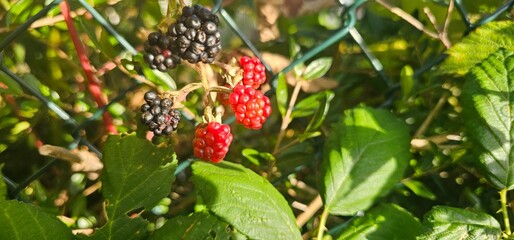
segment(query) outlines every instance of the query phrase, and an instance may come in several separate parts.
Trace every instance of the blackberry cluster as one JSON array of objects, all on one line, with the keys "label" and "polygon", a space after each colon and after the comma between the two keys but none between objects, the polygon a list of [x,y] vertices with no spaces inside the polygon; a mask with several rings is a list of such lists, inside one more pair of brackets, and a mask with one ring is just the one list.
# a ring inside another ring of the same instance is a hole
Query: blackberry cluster
[{"label": "blackberry cluster", "polygon": [[144,45],[144,49],[145,51],[144,55],[144,59],[147,63],[151,69],[157,69],[164,72],[169,69],[173,69],[181,62],[181,58],[172,51],[171,50],[173,43],[172,37],[168,36],[168,35],[161,32],[153,32],[148,35],[147,40]]},{"label": "blackberry cluster", "polygon": [[177,54],[183,59],[191,63],[196,63],[200,62],[207,63],[212,63],[215,57],[221,50],[220,33],[218,29],[219,25],[219,18],[209,10],[200,5],[194,5],[193,7],[187,6],[182,9],[182,15],[178,18],[176,22],[169,26],[167,34],[171,37],[172,44],[171,45],[171,51]]},{"label": "blackberry cluster", "polygon": [[173,101],[168,98],[160,98],[157,93],[153,91],[148,91],[144,96],[145,103],[140,107],[142,112],[141,119],[142,123],[148,125],[149,129],[157,136],[164,135],[168,135],[177,129],[178,124],[180,120],[180,113],[177,109],[173,109]]}]

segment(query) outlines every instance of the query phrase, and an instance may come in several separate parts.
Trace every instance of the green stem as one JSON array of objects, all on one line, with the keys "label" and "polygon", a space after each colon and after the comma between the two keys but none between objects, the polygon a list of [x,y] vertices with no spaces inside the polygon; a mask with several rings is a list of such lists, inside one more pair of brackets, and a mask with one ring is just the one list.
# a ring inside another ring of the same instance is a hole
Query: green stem
[{"label": "green stem", "polygon": [[228,93],[228,94],[232,93],[232,90],[230,88],[222,86],[214,86],[209,88],[205,91],[208,92],[213,92]]},{"label": "green stem", "polygon": [[321,216],[320,221],[318,228],[318,231],[317,238],[315,239],[319,240],[323,239],[325,227],[329,212],[328,213],[328,208],[325,208]]},{"label": "green stem", "polygon": [[298,80],[291,96],[291,98],[286,113],[282,121],[281,127],[275,145],[273,153],[275,154],[279,148],[284,136],[288,126],[291,121],[291,117],[292,111],[296,102],[301,89],[302,84],[303,86],[303,80]]},{"label": "green stem", "polygon": [[507,210],[507,189],[502,189],[500,192],[501,212],[502,210],[503,216],[503,218],[505,226],[505,230],[506,234],[510,237],[511,233],[512,234],[510,226],[510,222]]}]

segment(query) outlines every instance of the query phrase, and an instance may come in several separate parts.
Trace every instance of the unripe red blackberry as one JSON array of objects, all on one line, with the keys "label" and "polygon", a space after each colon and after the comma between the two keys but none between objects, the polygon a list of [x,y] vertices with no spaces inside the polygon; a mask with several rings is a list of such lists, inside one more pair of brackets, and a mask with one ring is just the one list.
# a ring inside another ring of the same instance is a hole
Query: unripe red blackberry
[{"label": "unripe red blackberry", "polygon": [[170,49],[173,43],[171,37],[167,35],[160,32],[153,32],[148,35],[148,39],[144,44],[144,59],[145,61],[151,69],[157,69],[164,72],[169,69],[173,69],[179,64],[181,60],[178,55],[173,53]]},{"label": "unripe red blackberry", "polygon": [[148,126],[150,130],[154,132],[154,134],[158,136],[163,135],[168,135],[177,129],[180,118],[180,113],[177,109],[173,109],[173,102],[170,98],[165,98],[161,99],[157,93],[153,91],[148,91],[144,96],[145,103],[141,107],[141,113],[142,111],[141,119],[142,123]]},{"label": "unripe red blackberry", "polygon": [[252,86],[254,89],[258,89],[266,80],[266,74],[264,65],[260,61],[257,57],[251,58],[247,56],[244,56],[240,58],[239,64],[243,70],[243,77],[242,82],[241,80],[242,85],[248,86]]},{"label": "unripe red blackberry", "polygon": [[217,122],[211,122],[198,125],[195,132],[195,136],[193,140],[194,155],[199,158],[203,160],[210,161],[216,163],[221,162],[224,158],[229,149],[229,147],[233,139],[229,126],[225,124],[221,124]]},{"label": "unripe red blackberry", "polygon": [[264,95],[260,90],[257,90],[250,86],[246,86],[237,84],[234,88],[232,92],[229,97],[229,102],[234,113],[235,114],[236,120],[239,124],[243,124],[246,128],[253,129],[260,129],[265,121],[270,115],[272,110],[271,109],[270,102],[269,98]]},{"label": "unripe red blackberry", "polygon": [[182,9],[182,15],[178,18],[176,22],[169,26],[167,34],[171,37],[173,44],[171,44],[171,48],[172,52],[176,53],[183,59],[191,63],[203,62],[204,63],[212,63],[217,55],[221,50],[220,34],[219,29],[219,18],[209,10],[200,5],[194,5],[193,7],[187,6]]}]

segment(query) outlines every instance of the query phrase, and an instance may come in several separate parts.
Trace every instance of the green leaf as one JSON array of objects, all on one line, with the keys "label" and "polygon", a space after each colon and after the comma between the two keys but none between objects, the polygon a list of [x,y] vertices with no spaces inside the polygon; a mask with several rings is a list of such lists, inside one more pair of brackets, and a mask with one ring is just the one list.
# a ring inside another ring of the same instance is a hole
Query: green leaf
[{"label": "green leaf", "polygon": [[19,0],[21,1],[16,1],[11,7],[7,13],[5,19],[5,21],[8,27],[11,23],[21,23],[25,21],[29,16],[30,18],[31,11],[35,4],[34,4],[32,0]]},{"label": "green leaf", "polygon": [[320,103],[314,114],[314,115],[310,122],[305,131],[306,133],[310,131],[318,129],[324,121],[328,113],[329,107],[330,107],[330,103],[334,97],[336,95],[332,92],[330,91],[326,91],[320,94],[319,101]]},{"label": "green leaf", "polygon": [[414,84],[414,80],[413,76],[414,72],[411,66],[409,65],[405,65],[402,69],[400,75],[400,82],[403,99],[407,99],[412,93],[413,88]]},{"label": "green leaf", "polygon": [[414,239],[425,231],[423,225],[413,216],[407,211],[399,206],[392,204],[383,204],[372,209],[363,216],[351,222],[351,224],[345,228],[341,234],[337,239],[341,240],[366,239],[372,240],[375,239]]},{"label": "green leaf", "polygon": [[99,44],[101,45],[99,45],[101,52],[107,56],[111,59],[112,59],[116,58],[119,54],[119,50],[116,49],[116,46],[118,43],[115,39],[113,35],[112,35],[106,31],[101,31],[100,35]]},{"label": "green leaf", "polygon": [[282,117],[283,119],[285,115],[287,110],[288,102],[288,92],[286,78],[284,74],[283,73],[279,73],[278,77],[278,81],[276,91],[276,95],[279,112],[281,113]]},{"label": "green leaf", "polygon": [[409,130],[405,123],[397,119],[389,111],[360,107],[355,109],[347,110],[339,121],[333,126],[324,148],[323,159],[321,167],[322,182],[320,190],[325,206],[329,213],[343,215],[353,215],[357,212],[368,209],[377,198],[385,194],[400,180],[410,158],[410,141]]},{"label": "green leaf", "polygon": [[495,218],[485,213],[471,211],[463,209],[444,206],[434,206],[432,210],[425,215],[423,223],[430,228],[430,230],[417,238],[421,240],[428,239],[448,240],[459,239],[500,239],[502,232],[500,225]]},{"label": "green leaf", "polygon": [[402,181],[403,184],[412,191],[416,195],[427,199],[434,200],[436,199],[436,195],[427,187],[422,182],[409,179],[411,180],[408,180]]},{"label": "green leaf", "polygon": [[[299,58],[301,55],[301,48],[298,44],[296,40],[292,37],[290,37],[289,51],[290,55],[290,59],[294,60],[295,59]],[[303,62],[294,66],[293,71],[294,74],[296,79],[298,79],[301,75],[305,66]]]},{"label": "green leaf", "polygon": [[[293,109],[291,114],[291,118],[297,118],[309,116],[314,114],[320,111],[320,108],[326,109],[328,112],[327,103],[328,105],[335,95],[330,91],[326,91],[314,94],[313,94],[303,99],[296,104]],[[325,111],[320,112],[322,113]]]},{"label": "green leaf", "polygon": [[284,239],[301,239],[300,232],[296,224],[294,215],[286,200],[266,179],[250,170],[240,165],[224,161],[219,164],[214,164],[203,162],[194,162],[192,166],[193,172],[192,182],[194,183],[197,194],[202,198],[204,204],[212,213],[233,226],[237,230],[252,239],[269,239],[271,235],[275,240]]},{"label": "green leaf", "polygon": [[43,211],[43,210],[36,206],[12,200],[13,201],[1,201],[0,208],[0,223],[2,223],[2,227],[0,227],[0,239],[34,239],[37,235],[37,239],[73,239],[73,234],[69,228],[55,217]]},{"label": "green leaf", "polygon": [[127,217],[129,216],[122,216],[113,221],[111,225],[106,225],[100,229],[96,230],[94,234],[90,236],[81,235],[79,239],[99,240],[108,239],[119,239],[128,240],[147,239],[147,226],[148,224],[146,220],[140,217],[132,218]]},{"label": "green leaf", "polygon": [[512,146],[514,141],[514,128],[512,124],[514,103],[514,98],[511,93],[514,89],[514,53],[504,49],[500,49],[471,70],[464,85],[462,95],[463,117],[469,135],[471,140],[474,144],[472,150],[478,159],[477,163],[482,169],[486,177],[496,188],[501,189],[506,188],[510,190],[514,188],[514,150]]},{"label": "green leaf", "polygon": [[249,148],[246,148],[242,150],[242,155],[249,160],[249,161],[258,166],[260,165],[260,161],[269,162],[269,161],[273,161],[276,159],[275,158],[271,153],[265,152],[260,152],[257,150]]},{"label": "green leaf", "polygon": [[464,75],[475,65],[481,62],[491,54],[495,52],[500,48],[505,48],[514,51],[514,42],[512,36],[514,33],[514,22],[510,21],[494,21],[481,26],[467,36],[460,42],[456,44],[447,51],[449,56],[440,67],[440,72],[443,73]]},{"label": "green leaf", "polygon": [[179,216],[169,220],[160,228],[153,233],[149,239],[152,240],[170,239],[168,240],[181,239],[213,239],[217,240],[228,239],[246,239],[246,237],[235,232],[229,224],[221,220],[215,216],[207,213],[197,213],[190,216]]},{"label": "green leaf", "polygon": [[169,194],[174,177],[174,172],[177,166],[177,162],[173,150],[169,147],[158,147],[143,138],[138,138],[133,134],[128,136],[110,135],[104,145],[103,153],[104,169],[102,176],[103,190],[103,194],[107,201],[106,211],[109,221],[106,225],[113,225],[113,220],[135,209],[142,208],[149,209],[156,205],[160,200]]},{"label": "green leaf", "polygon": [[302,142],[308,139],[320,136],[322,135],[321,132],[317,131],[313,131],[315,132],[307,132],[299,135],[298,138],[300,141],[301,142]]},{"label": "green leaf", "polygon": [[3,86],[0,84],[0,94],[3,93],[5,93],[15,95],[19,95],[23,93],[23,91],[21,87],[18,83],[8,76],[3,72],[0,71],[0,82],[1,83],[6,86]]},{"label": "green leaf", "polygon": [[331,66],[333,61],[331,57],[324,57],[312,61],[312,62],[308,64],[302,75],[303,79],[307,81],[309,81],[320,78],[321,77],[327,73]]},{"label": "green leaf", "polygon": [[297,57],[300,53],[301,49],[294,37],[290,37],[289,40],[289,54],[291,58],[293,58]]}]

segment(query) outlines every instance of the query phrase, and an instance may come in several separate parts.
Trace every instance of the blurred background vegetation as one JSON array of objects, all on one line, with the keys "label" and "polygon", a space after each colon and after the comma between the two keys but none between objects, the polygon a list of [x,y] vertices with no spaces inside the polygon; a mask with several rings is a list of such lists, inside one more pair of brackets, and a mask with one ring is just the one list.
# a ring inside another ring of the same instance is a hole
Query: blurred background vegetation
[{"label": "blurred background vegetation", "polygon": [[[440,40],[423,33],[376,1],[369,1],[358,10],[356,29],[384,68],[383,75],[375,71],[363,51],[350,34],[315,57],[332,57],[333,65],[324,77],[304,84],[298,101],[328,89],[335,94],[321,132],[322,136],[297,143],[277,154],[277,171],[268,179],[282,192],[298,215],[317,195],[317,171],[327,128],[344,110],[360,104],[389,109],[410,125],[414,139],[429,139],[433,142],[412,146],[413,158],[404,179],[385,200],[399,204],[420,218],[433,206],[438,204],[479,209],[494,215],[499,208],[496,190],[485,185],[475,169],[466,164],[471,157],[463,140],[458,97],[464,77],[439,74],[436,65],[428,69],[422,69],[440,58],[447,46]],[[40,154],[37,149],[44,144],[73,148],[86,153],[88,148],[75,142],[78,135],[100,149],[107,135],[101,118],[93,118],[99,107],[88,91],[85,77],[60,9],[55,7],[0,52],[0,64],[66,111],[82,127],[78,129],[64,120],[5,73],[0,70],[0,162],[3,166],[3,174],[16,183],[21,183],[52,160]],[[258,0],[223,1],[223,7],[255,45],[276,74],[291,62],[291,47],[304,53],[334,34],[345,22],[341,15],[345,8],[335,1],[286,0],[270,1]],[[198,79],[194,69],[186,65],[164,74],[153,73],[143,65],[140,55],[134,57],[76,1],[70,1],[74,23],[101,84],[104,97],[110,100],[121,97],[108,108],[118,132],[132,132],[138,130],[139,110],[144,92],[150,89],[173,90]],[[97,176],[73,171],[68,162],[57,161],[18,195],[13,197],[42,206],[45,210],[64,217],[72,228],[86,229],[103,225],[102,202]],[[164,17],[167,1],[101,0],[88,2],[139,52],[149,32],[157,30]],[[270,76],[267,91],[273,102],[274,112],[261,131],[246,131],[241,126],[231,125],[236,137],[226,159],[244,164],[262,175],[268,171],[264,155],[252,160],[241,153],[246,148],[272,153],[281,121],[275,98],[276,79]],[[194,128],[202,113],[202,92],[195,92],[188,97],[178,131],[171,138],[180,163],[193,157],[191,143]],[[195,202],[188,179],[189,173],[187,169],[179,174],[172,195],[146,215],[158,223],[165,218],[191,212]],[[0,1],[0,41],[51,2],[34,0]],[[443,26],[447,14],[449,1],[424,1],[394,0],[389,3],[402,9],[434,32]],[[234,57],[251,53],[241,39],[221,20],[223,52],[220,61],[227,62]],[[463,2],[471,23],[489,14],[503,4],[503,0],[479,0]],[[448,38],[450,44],[458,43],[466,33],[467,27],[455,9],[449,17]],[[300,115],[289,126],[283,142],[288,143],[299,137],[311,119]],[[343,217],[331,216],[327,225],[329,229],[345,221]],[[293,73],[287,76],[290,91],[295,83]],[[314,218],[304,226],[304,232],[312,230]],[[193,2],[212,7],[213,2],[202,0]],[[508,12],[496,20],[510,20],[512,15]],[[445,136],[453,136],[453,140],[436,141]]]}]

